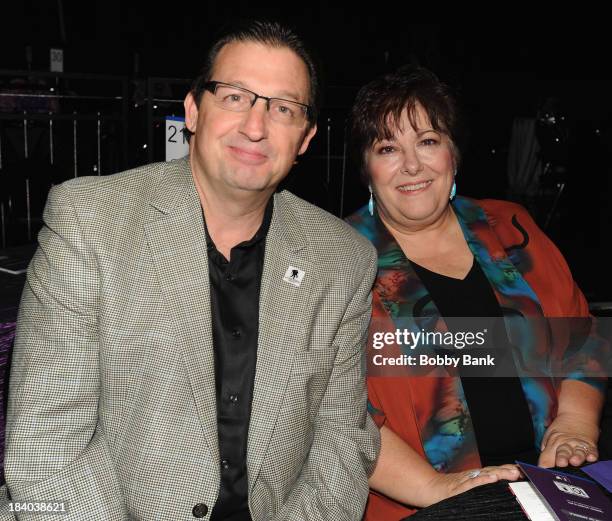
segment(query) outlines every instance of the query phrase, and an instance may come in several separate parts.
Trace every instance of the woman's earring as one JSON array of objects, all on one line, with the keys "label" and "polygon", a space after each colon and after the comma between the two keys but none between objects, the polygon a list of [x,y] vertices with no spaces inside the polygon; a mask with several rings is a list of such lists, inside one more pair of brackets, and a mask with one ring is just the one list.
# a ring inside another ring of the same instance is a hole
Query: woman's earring
[{"label": "woman's earring", "polygon": [[374,201],[373,194],[372,190],[371,185],[368,185],[370,196],[368,203],[368,210],[370,215],[373,216],[374,214]]},{"label": "woman's earring", "polygon": [[[453,184],[450,193],[449,200],[451,200],[451,201],[455,198],[456,194],[456,183],[454,179],[453,180]],[[455,179],[457,172],[457,171],[455,168],[454,175],[453,173]]]}]

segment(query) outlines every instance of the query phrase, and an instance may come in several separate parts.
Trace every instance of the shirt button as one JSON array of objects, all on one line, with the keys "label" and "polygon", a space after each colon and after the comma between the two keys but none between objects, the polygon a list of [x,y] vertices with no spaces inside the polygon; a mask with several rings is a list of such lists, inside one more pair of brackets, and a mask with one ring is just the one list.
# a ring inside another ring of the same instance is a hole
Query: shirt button
[{"label": "shirt button", "polygon": [[207,505],[203,503],[199,503],[194,506],[192,510],[192,515],[197,518],[201,518],[205,517],[208,511],[208,509]]},{"label": "shirt button", "polygon": [[228,397],[229,401],[233,404],[235,404],[238,402],[238,398],[239,399],[237,394],[230,394]]},{"label": "shirt button", "polygon": [[230,282],[234,280],[234,276],[230,273],[229,272],[225,275],[225,279]]},{"label": "shirt button", "polygon": [[229,469],[230,465],[229,461],[226,459],[222,459],[221,462],[221,467],[224,471],[225,470]]},{"label": "shirt button", "polygon": [[237,329],[233,329],[231,335],[235,338],[239,338],[241,336],[241,332]]}]

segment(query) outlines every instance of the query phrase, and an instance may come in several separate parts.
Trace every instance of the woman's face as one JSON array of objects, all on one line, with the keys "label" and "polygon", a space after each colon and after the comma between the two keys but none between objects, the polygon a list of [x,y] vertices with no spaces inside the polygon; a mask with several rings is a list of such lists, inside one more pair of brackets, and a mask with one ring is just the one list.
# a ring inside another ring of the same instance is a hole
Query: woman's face
[{"label": "woman's face", "polygon": [[436,223],[448,208],[450,191],[453,181],[455,165],[451,142],[447,135],[434,130],[424,109],[417,103],[415,117],[417,128],[413,128],[408,119],[407,110],[403,114],[392,139],[375,142],[365,155],[365,164],[380,215],[385,223],[398,230],[418,230]]}]

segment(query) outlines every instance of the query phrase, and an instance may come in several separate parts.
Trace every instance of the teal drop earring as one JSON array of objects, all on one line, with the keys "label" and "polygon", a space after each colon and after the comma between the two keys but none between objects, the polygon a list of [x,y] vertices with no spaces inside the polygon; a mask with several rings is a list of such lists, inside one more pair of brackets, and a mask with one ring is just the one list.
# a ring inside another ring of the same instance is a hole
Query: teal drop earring
[{"label": "teal drop earring", "polygon": [[451,201],[455,198],[456,194],[456,188],[457,190],[455,179],[457,172],[456,168],[453,175],[454,176],[453,180],[453,184],[450,193],[449,200],[451,200]]},{"label": "teal drop earring", "polygon": [[373,216],[374,214],[374,201],[372,189],[371,185],[368,185],[370,196],[368,203],[368,210],[370,215]]}]

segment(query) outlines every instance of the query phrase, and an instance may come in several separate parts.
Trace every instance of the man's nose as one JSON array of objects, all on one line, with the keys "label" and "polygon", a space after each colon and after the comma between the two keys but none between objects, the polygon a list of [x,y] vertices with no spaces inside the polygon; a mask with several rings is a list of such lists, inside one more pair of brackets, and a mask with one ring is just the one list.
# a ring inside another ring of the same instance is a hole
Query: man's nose
[{"label": "man's nose", "polygon": [[239,130],[251,141],[259,141],[267,136],[267,101],[264,99],[257,99],[251,108],[246,112]]}]

